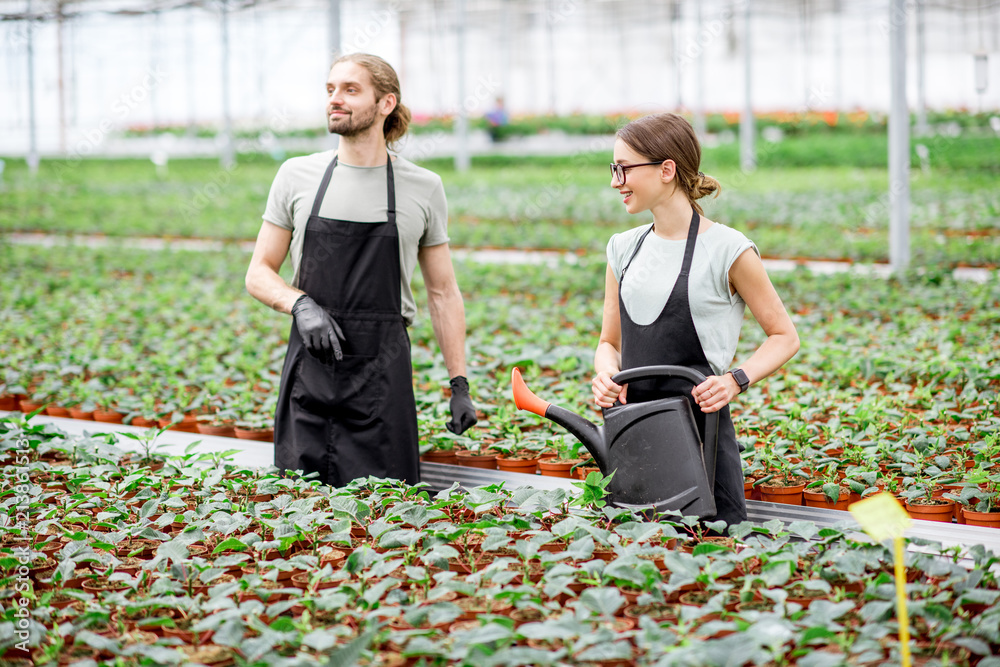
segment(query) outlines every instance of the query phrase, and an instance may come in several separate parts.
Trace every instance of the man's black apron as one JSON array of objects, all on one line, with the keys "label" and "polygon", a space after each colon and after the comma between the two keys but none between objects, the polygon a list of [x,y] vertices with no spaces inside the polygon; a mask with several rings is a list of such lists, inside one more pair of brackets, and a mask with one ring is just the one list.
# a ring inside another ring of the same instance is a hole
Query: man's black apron
[{"label": "man's black apron", "polygon": [[[696,369],[706,376],[715,375],[705,355],[692,318],[688,296],[689,275],[700,225],[700,217],[695,210],[691,221],[681,270],[664,307],[655,321],[646,325],[636,324],[630,317],[622,299],[621,286],[626,272],[653,226],[644,233],[621,273],[619,280],[619,307],[621,326],[621,345],[622,369],[656,365],[676,365]],[[734,524],[747,519],[741,459],[728,404],[719,413],[717,456],[714,491],[717,509],[717,518]],[[702,441],[705,437],[705,415],[691,396],[692,384],[676,377],[632,382],[628,385],[626,399],[629,403],[646,401],[669,396],[683,395],[690,399]]]},{"label": "man's black apron", "polygon": [[334,157],[322,178],[305,231],[298,286],[335,319],[344,332],[343,359],[327,365],[315,358],[305,347],[293,321],[275,415],[275,464],[279,469],[318,472],[320,481],[339,487],[358,477],[396,478],[413,484],[419,481],[418,435],[409,341],[401,311],[401,275],[393,174],[391,157],[386,164],[388,221],[380,223],[357,222],[319,217],[319,211],[338,158]]}]

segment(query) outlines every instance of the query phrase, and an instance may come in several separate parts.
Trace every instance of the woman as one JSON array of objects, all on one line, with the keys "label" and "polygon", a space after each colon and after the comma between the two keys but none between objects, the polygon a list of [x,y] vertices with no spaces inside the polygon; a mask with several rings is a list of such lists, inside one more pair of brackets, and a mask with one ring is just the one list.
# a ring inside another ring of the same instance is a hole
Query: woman
[{"label": "woman", "polygon": [[[615,144],[611,186],[619,190],[628,213],[652,212],[654,222],[613,236],[609,243],[602,331],[595,355],[595,372],[592,388],[597,405],[606,409],[616,402],[640,402],[684,391],[692,402],[703,440],[705,414],[720,412],[715,483],[717,518],[731,524],[746,520],[742,467],[728,403],[752,384],[773,373],[798,352],[797,332],[767,275],[755,245],[740,232],[705,218],[697,200],[720,189],[718,181],[700,172],[701,148],[691,125],[678,115],[666,113],[639,118],[619,130]],[[623,388],[610,379],[622,369],[664,364],[696,368],[708,378],[692,390],[675,380],[634,382]],[[761,346],[737,368],[731,370],[746,305],[768,337]]]}]

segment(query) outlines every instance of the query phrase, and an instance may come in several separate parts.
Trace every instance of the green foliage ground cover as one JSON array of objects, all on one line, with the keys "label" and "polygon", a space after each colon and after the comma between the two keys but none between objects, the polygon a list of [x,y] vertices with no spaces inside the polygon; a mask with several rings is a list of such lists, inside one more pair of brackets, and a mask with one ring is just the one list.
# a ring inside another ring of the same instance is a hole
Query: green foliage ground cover
[{"label": "green foliage ground cover", "polygon": [[[290,322],[245,295],[242,281],[249,256],[244,252],[154,252],[137,250],[0,246],[6,279],[0,284],[0,365],[5,375],[0,394],[20,389],[38,399],[68,406],[83,399],[102,402],[134,415],[200,407],[238,418],[256,414],[270,416]],[[819,276],[800,271],[774,274],[774,280],[796,322],[803,342],[799,355],[781,371],[739,400],[735,409],[744,441],[800,446],[837,441],[890,447],[917,439],[947,448],[997,440],[1000,375],[1000,278],[981,284],[957,281],[940,272],[900,281],[851,275]],[[539,446],[563,435],[557,427],[527,413],[514,414],[510,400],[509,369],[517,364],[539,396],[596,418],[588,396],[591,361],[600,326],[604,265],[599,254],[556,266],[502,266],[457,262],[458,277],[466,298],[470,379],[485,421],[462,444],[474,447],[484,439],[519,439],[521,426]],[[411,331],[422,442],[444,446],[456,439],[445,431],[447,374],[437,351],[429,319],[423,309]],[[736,360],[745,358],[760,340],[759,329],[749,320]],[[425,304],[418,279],[417,303]]]},{"label": "green foliage ground cover", "polygon": [[[271,667],[426,665],[482,667],[634,665],[645,667],[900,665],[890,547],[867,540],[848,526],[822,527],[803,521],[732,525],[727,540],[709,537],[693,517],[642,515],[565,491],[495,485],[462,491],[456,485],[435,494],[390,480],[362,479],[337,489],[228,462],[225,454],[199,452],[196,444],[163,457],[152,440],[135,449],[112,433],[68,436],[50,425],[8,416],[0,419],[0,492],[8,499],[0,509],[9,527],[0,548],[0,578],[8,604],[0,620],[0,659],[6,665],[224,665]],[[908,609],[914,664],[956,667],[999,667],[1000,634],[995,552],[979,544],[948,546],[916,539],[916,548],[906,555]],[[600,487],[600,473],[593,473],[579,486]]]},{"label": "green foliage ground cover", "polygon": [[[266,156],[242,156],[238,166],[227,172],[213,160],[173,160],[166,175],[159,177],[153,165],[145,160],[73,160],[44,162],[38,179],[30,179],[22,162],[10,160],[5,176],[7,185],[0,195],[0,230],[252,239],[257,234],[267,192],[279,164]],[[705,149],[703,168],[723,183],[723,195],[705,204],[707,215],[748,233],[770,256],[887,261],[888,204],[884,136],[815,134],[761,146],[760,169],[750,175],[740,171],[734,144]],[[610,185],[607,152],[569,156],[517,158],[501,156],[476,157],[472,171],[456,174],[449,160],[431,160],[425,164],[442,175],[449,198],[452,242],[455,246],[545,248],[602,251],[610,235],[644,221],[627,215]],[[912,178],[912,245],[915,262],[925,265],[1000,265],[1000,202],[996,187],[1000,138],[963,137],[931,140],[931,171],[923,173],[915,156]]]}]

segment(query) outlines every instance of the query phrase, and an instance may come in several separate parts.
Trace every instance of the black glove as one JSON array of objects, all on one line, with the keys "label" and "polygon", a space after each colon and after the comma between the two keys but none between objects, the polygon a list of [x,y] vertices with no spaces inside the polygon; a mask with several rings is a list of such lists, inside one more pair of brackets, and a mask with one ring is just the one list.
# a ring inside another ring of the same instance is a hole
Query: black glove
[{"label": "black glove", "polygon": [[298,330],[307,350],[325,364],[330,364],[334,359],[341,360],[343,356],[341,344],[345,339],[344,335],[340,327],[332,317],[308,295],[303,294],[296,301],[292,307],[291,312]]},{"label": "black glove", "polygon": [[452,420],[446,423],[446,428],[455,435],[460,435],[477,423],[476,410],[472,402],[469,392],[469,385],[465,376],[456,376],[450,380],[452,395],[450,401],[450,409]]}]

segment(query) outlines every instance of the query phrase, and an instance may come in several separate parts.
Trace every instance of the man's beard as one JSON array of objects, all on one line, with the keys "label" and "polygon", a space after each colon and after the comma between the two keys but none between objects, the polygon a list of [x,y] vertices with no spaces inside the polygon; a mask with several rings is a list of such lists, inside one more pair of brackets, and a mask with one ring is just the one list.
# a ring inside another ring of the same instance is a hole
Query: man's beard
[{"label": "man's beard", "polygon": [[348,116],[334,118],[328,116],[328,129],[331,134],[337,134],[343,137],[350,137],[358,135],[365,132],[375,124],[376,120],[376,106],[374,105],[365,110],[357,112],[351,112]]}]

